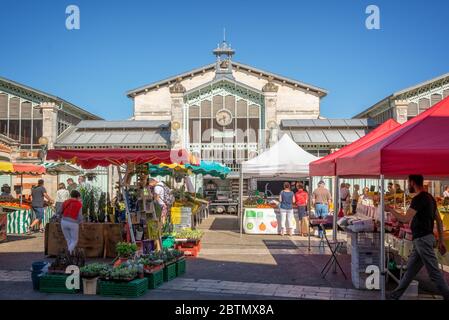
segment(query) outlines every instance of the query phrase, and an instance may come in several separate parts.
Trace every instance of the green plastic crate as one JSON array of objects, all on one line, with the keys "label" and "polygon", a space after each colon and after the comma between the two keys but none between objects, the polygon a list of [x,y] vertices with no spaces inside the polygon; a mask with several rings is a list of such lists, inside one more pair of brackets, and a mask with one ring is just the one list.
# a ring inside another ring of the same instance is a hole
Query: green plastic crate
[{"label": "green plastic crate", "polygon": [[185,274],[186,270],[186,259],[181,259],[176,262],[176,275],[179,276]]},{"label": "green plastic crate", "polygon": [[149,274],[146,274],[146,278],[148,279],[148,289],[154,289],[162,285],[164,281],[164,269],[161,268],[160,270],[153,272]]},{"label": "green plastic crate", "polygon": [[173,264],[167,265],[165,266],[163,270],[163,277],[165,282],[167,282],[176,278],[177,273],[176,270],[176,263],[171,263]]},{"label": "green plastic crate", "polygon": [[147,277],[142,279],[136,279],[129,282],[101,281],[99,283],[100,295],[110,297],[118,297],[135,298],[143,295],[147,292],[148,286],[148,281]]},{"label": "green plastic crate", "polygon": [[78,290],[74,289],[67,289],[66,284],[66,282],[68,275],[58,275],[48,274],[40,277],[39,284],[39,291],[45,293],[58,293],[73,294],[78,292]]}]

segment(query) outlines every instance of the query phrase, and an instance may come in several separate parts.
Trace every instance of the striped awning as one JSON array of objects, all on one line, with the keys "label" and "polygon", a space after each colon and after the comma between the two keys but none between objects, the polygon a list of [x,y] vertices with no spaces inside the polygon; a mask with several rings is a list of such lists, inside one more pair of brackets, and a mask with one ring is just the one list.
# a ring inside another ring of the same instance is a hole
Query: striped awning
[{"label": "striped awning", "polygon": [[31,164],[25,164],[15,163],[0,161],[0,174],[20,175],[24,174],[33,175],[41,175],[46,173],[46,170],[44,166]]},{"label": "striped awning", "polygon": [[62,174],[75,175],[79,175],[83,173],[83,171],[69,164],[60,162],[44,162],[43,165],[46,169],[46,173],[48,174],[55,175]]}]

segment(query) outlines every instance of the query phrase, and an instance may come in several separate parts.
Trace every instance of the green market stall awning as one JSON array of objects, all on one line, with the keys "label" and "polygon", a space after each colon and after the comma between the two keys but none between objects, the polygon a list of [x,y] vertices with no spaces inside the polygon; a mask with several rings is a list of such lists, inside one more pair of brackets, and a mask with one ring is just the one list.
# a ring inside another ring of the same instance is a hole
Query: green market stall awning
[{"label": "green market stall awning", "polygon": [[185,165],[188,169],[192,170],[193,173],[197,174],[208,175],[221,178],[224,179],[231,172],[230,168],[222,164],[217,162],[207,161],[201,161],[199,166],[188,164]]},{"label": "green market stall awning", "polygon": [[149,167],[149,174],[154,177],[157,176],[163,176],[172,175],[175,173],[194,174],[209,175],[214,177],[218,177],[224,179],[231,172],[230,168],[226,166],[216,162],[206,161],[201,161],[199,165],[185,164],[186,165],[173,164],[169,165],[165,164],[154,165],[150,164]]}]

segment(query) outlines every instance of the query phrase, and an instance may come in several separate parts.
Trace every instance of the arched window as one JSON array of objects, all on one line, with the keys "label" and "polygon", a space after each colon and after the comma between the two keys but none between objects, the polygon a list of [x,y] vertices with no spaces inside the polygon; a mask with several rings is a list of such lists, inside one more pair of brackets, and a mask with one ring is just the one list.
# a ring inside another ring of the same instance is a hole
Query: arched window
[{"label": "arched window", "polygon": [[430,100],[427,98],[421,98],[419,101],[419,111],[420,113],[426,110],[430,107]]},{"label": "arched window", "polygon": [[441,101],[442,99],[442,95],[440,94],[432,94],[431,97],[431,106],[432,106]]},{"label": "arched window", "polygon": [[408,104],[407,112],[407,116],[409,117],[413,117],[417,115],[418,115],[418,104],[414,102],[412,102]]}]

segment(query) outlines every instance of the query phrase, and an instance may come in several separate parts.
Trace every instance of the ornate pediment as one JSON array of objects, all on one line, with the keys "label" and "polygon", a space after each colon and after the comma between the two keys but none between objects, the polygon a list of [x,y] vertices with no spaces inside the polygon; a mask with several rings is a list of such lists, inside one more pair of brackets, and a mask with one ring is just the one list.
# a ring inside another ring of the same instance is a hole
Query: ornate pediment
[{"label": "ornate pediment", "polygon": [[185,87],[181,84],[179,80],[174,84],[174,85],[169,88],[170,93],[174,94],[175,93],[180,93],[182,94],[186,92],[186,91]]},{"label": "ornate pediment", "polygon": [[274,85],[273,79],[274,78],[270,77],[268,82],[266,83],[262,89],[263,92],[278,92],[279,88],[275,83]]}]

